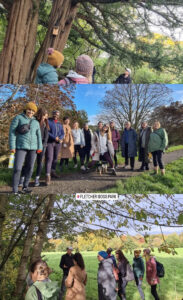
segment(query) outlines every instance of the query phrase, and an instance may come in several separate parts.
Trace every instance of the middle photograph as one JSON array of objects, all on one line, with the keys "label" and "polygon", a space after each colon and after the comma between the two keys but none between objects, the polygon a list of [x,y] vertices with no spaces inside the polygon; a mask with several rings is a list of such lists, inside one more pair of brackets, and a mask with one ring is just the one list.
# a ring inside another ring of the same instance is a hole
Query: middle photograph
[{"label": "middle photograph", "polygon": [[154,193],[163,194],[178,194],[183,193],[182,181],[183,177],[183,124],[182,120],[183,112],[183,85],[151,84],[117,84],[73,85],[62,87],[55,85],[36,85],[0,85],[0,92],[1,105],[0,110],[1,117],[0,126],[1,137],[0,150],[0,193],[33,193],[38,194],[55,193],[68,194],[102,192],[107,193],[130,194]]}]

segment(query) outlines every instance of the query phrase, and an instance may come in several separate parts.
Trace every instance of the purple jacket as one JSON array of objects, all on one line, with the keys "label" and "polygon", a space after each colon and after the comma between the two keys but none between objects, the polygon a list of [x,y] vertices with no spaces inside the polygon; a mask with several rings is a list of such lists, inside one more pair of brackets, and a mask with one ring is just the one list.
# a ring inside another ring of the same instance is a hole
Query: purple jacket
[{"label": "purple jacket", "polygon": [[120,139],[120,135],[118,130],[114,129],[112,131],[111,129],[112,137],[112,141],[114,149],[114,150],[118,150],[118,142]]}]

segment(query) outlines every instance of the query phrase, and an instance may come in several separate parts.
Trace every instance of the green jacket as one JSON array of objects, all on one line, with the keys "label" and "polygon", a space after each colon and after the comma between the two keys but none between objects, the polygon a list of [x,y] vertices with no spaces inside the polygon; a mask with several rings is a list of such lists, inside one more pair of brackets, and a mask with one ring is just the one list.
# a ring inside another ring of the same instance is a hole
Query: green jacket
[{"label": "green jacket", "polygon": [[40,292],[41,292],[42,298],[44,300],[57,300],[60,291],[60,287],[59,287],[57,282],[42,282],[36,281],[28,290],[26,295],[25,300],[38,300],[37,292],[35,287],[35,285]]},{"label": "green jacket", "polygon": [[134,257],[133,262],[133,268],[134,276],[138,278],[141,277],[145,276],[144,275],[144,270],[145,270],[144,266],[144,262],[141,256],[137,257],[139,258]]},{"label": "green jacket", "polygon": [[168,137],[166,132],[165,129],[161,128],[158,129],[153,131],[150,135],[150,137],[148,147],[148,152],[153,152],[158,150],[162,150],[164,153],[166,146],[167,148],[168,142]]},{"label": "green jacket", "polygon": [[24,134],[20,134],[16,131],[19,125],[23,125],[29,123],[31,119],[27,117],[25,113],[24,113],[17,115],[12,121],[10,126],[9,135],[9,142],[10,150],[15,149],[37,150],[42,150],[42,140],[40,126],[38,121],[33,117],[30,125],[30,129],[28,133]]}]

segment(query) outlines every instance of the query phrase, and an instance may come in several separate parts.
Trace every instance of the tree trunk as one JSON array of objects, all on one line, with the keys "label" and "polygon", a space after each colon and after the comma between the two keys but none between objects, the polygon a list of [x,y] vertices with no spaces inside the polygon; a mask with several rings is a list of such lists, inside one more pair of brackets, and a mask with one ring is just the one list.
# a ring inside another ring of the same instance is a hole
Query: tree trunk
[{"label": "tree trunk", "polygon": [[14,297],[20,297],[21,299],[23,292],[25,284],[25,282],[27,274],[27,266],[29,261],[31,248],[32,244],[32,240],[35,227],[37,224],[39,220],[39,210],[38,210],[33,217],[30,225],[28,229],[27,235],[25,240],[22,254],[19,267],[18,273],[17,277],[15,290],[13,294]]},{"label": "tree trunk", "polygon": [[1,195],[0,200],[0,262],[2,258],[1,256],[3,252],[2,236],[3,226],[3,224],[5,220],[6,206],[8,198],[6,195]]},{"label": "tree trunk", "polygon": [[[36,71],[38,67],[41,62],[46,61],[47,57],[47,50],[50,46],[51,47],[62,52],[65,46],[71,29],[72,23],[76,15],[79,4],[75,3],[74,5],[73,0],[55,0],[53,3],[52,9],[50,17],[48,26],[48,30],[44,40],[33,62],[32,67],[32,72],[30,80],[33,81],[35,77]],[[53,35],[53,29],[56,27],[58,31],[58,35]]]},{"label": "tree trunk", "polygon": [[44,212],[39,223],[38,231],[37,232],[36,239],[33,248],[31,259],[31,263],[32,263],[38,259],[40,258],[43,246],[44,241],[46,237],[47,232],[50,218],[51,218],[51,213],[54,205],[55,199],[55,195],[49,195],[48,199],[45,205]]},{"label": "tree trunk", "polygon": [[11,10],[2,52],[1,54],[0,71],[0,82],[5,84],[9,83],[16,84],[24,84],[30,76],[30,71],[32,62],[34,58],[36,39],[38,21],[40,0],[14,0]]}]

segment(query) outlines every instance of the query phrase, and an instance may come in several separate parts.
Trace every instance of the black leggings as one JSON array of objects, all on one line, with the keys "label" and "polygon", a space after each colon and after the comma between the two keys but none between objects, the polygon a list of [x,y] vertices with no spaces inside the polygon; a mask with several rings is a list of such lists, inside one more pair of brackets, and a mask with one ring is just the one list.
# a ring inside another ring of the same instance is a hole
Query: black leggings
[{"label": "black leggings", "polygon": [[160,169],[164,169],[164,165],[162,161],[162,157],[163,151],[159,150],[152,152],[153,158],[153,163],[154,167],[157,167],[159,164]]},{"label": "black leggings", "polygon": [[117,150],[114,150],[114,156],[115,166],[117,166]]},{"label": "black leggings", "polygon": [[155,300],[159,300],[159,295],[158,297],[157,290],[156,289],[157,285],[152,285],[151,288],[151,293],[153,296]]}]

